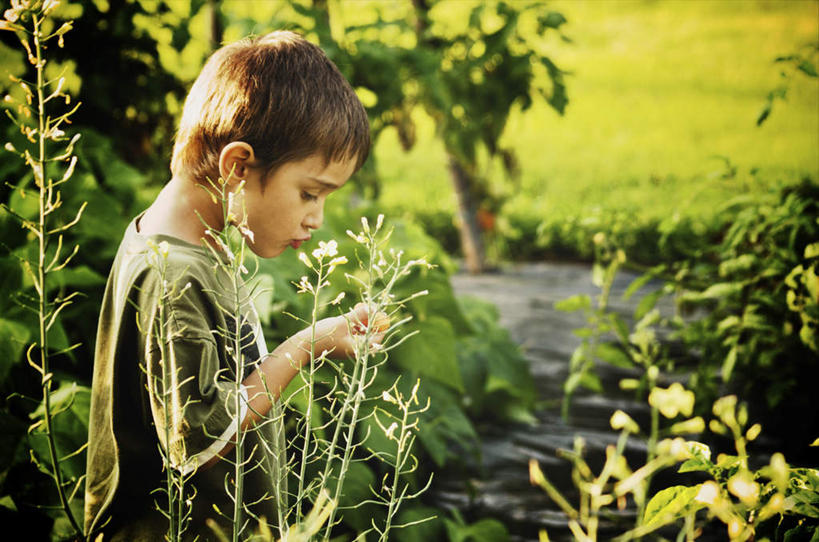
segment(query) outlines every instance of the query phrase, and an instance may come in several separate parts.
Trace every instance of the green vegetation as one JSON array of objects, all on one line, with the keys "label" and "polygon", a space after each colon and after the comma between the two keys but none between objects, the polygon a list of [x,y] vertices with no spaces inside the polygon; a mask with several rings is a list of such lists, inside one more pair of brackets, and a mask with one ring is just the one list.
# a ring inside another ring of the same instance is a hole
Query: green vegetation
[{"label": "green vegetation", "polygon": [[[622,434],[597,474],[584,462],[582,441],[565,453],[580,491],[579,506],[562,496],[534,465],[531,476],[563,509],[577,538],[593,540],[607,508],[627,502],[639,509],[637,524],[623,528],[623,539],[671,533],[689,541],[721,521],[732,539],[808,540],[818,532],[814,448],[819,422],[812,399],[818,370],[819,281],[819,81],[816,77],[818,2],[556,1],[549,6],[451,1],[429,3],[429,32],[449,44],[412,57],[422,35],[414,22],[420,2],[265,2],[185,0],[14,2],[13,9],[49,10],[40,49],[21,50],[14,25],[35,22],[6,11],[0,33],[0,66],[13,77],[0,79],[6,114],[0,190],[0,309],[0,517],[28,526],[31,540],[78,538],[94,337],[105,277],[125,227],[150,201],[166,178],[173,126],[188,85],[215,44],[278,27],[299,28],[326,49],[353,82],[371,116],[375,141],[373,157],[347,193],[331,204],[319,240],[353,265],[324,286],[321,261],[309,272],[295,252],[258,263],[256,304],[270,344],[360,298],[381,302],[374,293],[388,284],[399,303],[392,317],[408,339],[394,338],[388,360],[336,366],[314,351],[312,366],[286,393],[287,435],[294,450],[288,481],[297,507],[281,511],[279,525],[293,524],[292,535],[354,538],[366,531],[382,540],[505,540],[508,530],[491,517],[470,524],[460,513],[433,509],[422,498],[432,474],[480,453],[479,423],[528,423],[537,397],[526,360],[498,323],[497,309],[482,300],[456,297],[449,282],[459,245],[448,155],[460,136],[490,213],[482,223],[489,256],[495,261],[556,256],[594,260],[593,280],[604,290],[597,302],[579,295],[561,304],[565,310],[583,310],[588,322],[565,385],[564,413],[579,387],[605,392],[595,369],[604,362],[637,372],[620,386],[650,404],[651,427],[642,429],[620,412],[611,423]],[[534,57],[551,59],[566,73],[533,70],[532,88],[546,88],[544,98],[527,90],[486,118],[447,124],[484,97],[436,97],[448,56],[466,43],[478,49],[460,75],[485,66],[479,43],[507,23],[519,41],[494,43],[492,51],[528,46]],[[378,252],[358,225],[362,215],[374,226],[383,212],[392,217],[386,261],[409,263],[399,281],[353,268]],[[609,311],[609,287],[622,266],[645,271],[627,294],[651,284],[630,321]],[[177,535],[185,526],[186,479],[172,476],[165,487]],[[660,489],[651,483],[655,474],[676,464],[705,478]],[[636,434],[648,442],[646,462],[628,467],[622,456],[623,445]],[[758,422],[778,448],[755,465],[748,448],[760,434]],[[666,318],[653,309],[662,296],[674,296],[678,312]],[[246,536],[242,508],[236,504],[233,539]],[[474,127],[484,121],[494,132],[478,146]],[[311,296],[300,277],[319,269]],[[660,386],[665,374],[686,384]],[[37,110],[61,83],[47,110]],[[265,541],[282,537],[260,528]],[[672,344],[659,339],[670,328]],[[371,384],[370,395],[353,392]],[[334,396],[340,383],[353,386]]]},{"label": "green vegetation", "polygon": [[[517,184],[505,181],[500,164],[484,161],[494,189],[508,198],[499,215],[496,253],[525,258],[548,252],[593,258],[591,236],[597,231],[613,228],[623,230],[669,228],[693,219],[696,234],[719,228],[719,203],[739,193],[753,194],[819,174],[819,79],[794,76],[785,102],[776,103],[769,119],[758,129],[755,124],[769,92],[781,84],[780,71],[793,72],[793,68],[773,61],[796,51],[809,54],[819,31],[815,2],[589,2],[550,3],[569,20],[561,30],[573,40],[566,44],[553,34],[543,44],[565,71],[569,104],[562,118],[538,101],[527,112],[512,113],[501,141],[518,153],[521,175]],[[394,131],[387,129],[378,142],[379,170],[384,181],[383,204],[423,216],[453,212],[455,203],[447,183],[444,151],[434,136],[432,121],[418,112],[416,148],[403,154]],[[445,218],[432,221],[441,240],[447,240]]]}]

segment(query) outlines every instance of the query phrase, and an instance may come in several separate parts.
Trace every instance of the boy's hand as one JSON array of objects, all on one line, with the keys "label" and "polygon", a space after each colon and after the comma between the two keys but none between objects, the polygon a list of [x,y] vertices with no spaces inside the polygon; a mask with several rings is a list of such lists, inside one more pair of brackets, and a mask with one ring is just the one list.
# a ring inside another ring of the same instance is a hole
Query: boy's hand
[{"label": "boy's hand", "polygon": [[[370,333],[369,340],[371,345],[380,344],[390,326],[390,320],[388,315],[382,312],[378,312],[372,316],[372,323],[369,322],[368,309],[366,303],[358,303],[353,309],[344,315],[324,319],[316,323],[315,336],[315,350],[317,354],[327,350],[332,358],[347,358],[355,356],[355,343],[363,340],[369,326]],[[307,328],[297,334],[303,345],[309,348],[311,329]]]}]

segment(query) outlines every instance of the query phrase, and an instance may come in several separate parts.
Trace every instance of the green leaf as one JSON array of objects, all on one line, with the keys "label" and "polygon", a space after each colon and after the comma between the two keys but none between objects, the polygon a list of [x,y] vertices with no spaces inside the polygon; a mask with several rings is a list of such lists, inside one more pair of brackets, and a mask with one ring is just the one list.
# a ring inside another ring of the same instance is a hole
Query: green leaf
[{"label": "green leaf", "polygon": [[595,373],[591,371],[587,371],[581,374],[579,383],[588,389],[595,392],[602,393],[603,389],[602,382],[599,376]]},{"label": "green leaf", "polygon": [[611,316],[611,320],[613,328],[618,337],[623,343],[627,344],[629,341],[629,336],[630,332],[625,320],[619,315],[614,312]]},{"label": "green leaf", "polygon": [[408,276],[403,278],[396,286],[394,293],[398,298],[408,296],[422,290],[427,290],[429,294],[414,299],[410,304],[410,309],[416,316],[419,322],[434,317],[446,318],[454,332],[459,335],[467,335],[474,332],[461,311],[461,307],[455,297],[448,275],[439,269],[424,270],[416,270]]},{"label": "green leaf", "polygon": [[419,375],[427,376],[458,391],[463,392],[464,388],[456,356],[455,347],[456,341],[453,329],[449,321],[441,316],[430,315],[425,321],[410,322],[406,329],[406,334],[418,330],[421,335],[411,337],[392,351],[390,357],[392,363],[401,368]]},{"label": "green leaf", "polygon": [[20,361],[30,338],[30,334],[28,328],[21,323],[0,318],[0,381],[5,380],[12,366]]},{"label": "green leaf", "polygon": [[805,247],[804,252],[804,258],[807,259],[819,257],[819,242],[815,242],[810,244]]},{"label": "green leaf", "polygon": [[[88,432],[88,424],[90,408],[90,389],[66,382],[60,384],[59,388],[51,394],[51,402],[52,422],[56,443],[62,457],[74,452],[86,443]],[[39,430],[30,432],[30,441],[31,447],[40,462],[45,466],[50,464],[47,436]],[[85,455],[82,453],[60,463],[62,470],[70,479],[76,480],[85,473]],[[35,421],[42,420],[45,414],[43,403],[29,416]]]},{"label": "green leaf", "polygon": [[618,345],[610,343],[600,343],[597,347],[595,353],[596,356],[603,361],[617,367],[626,368],[630,368],[635,365],[629,355],[621,349]]},{"label": "green leaf", "polygon": [[791,513],[814,518],[819,518],[819,500],[815,489],[801,489],[789,495],[785,500],[784,506],[786,511]]},{"label": "green leaf", "polygon": [[802,61],[798,64],[797,68],[805,74],[811,77],[817,77],[817,70],[815,64],[806,59],[802,59]]},{"label": "green leaf", "polygon": [[714,284],[701,293],[699,297],[706,299],[718,299],[732,296],[740,292],[743,287],[743,283],[733,282],[726,283],[720,283]]},{"label": "green leaf", "polygon": [[444,519],[444,523],[451,542],[505,542],[509,540],[509,534],[504,525],[500,522],[493,519],[482,519],[470,525],[462,525],[453,521],[448,519]]},{"label": "green leaf", "polygon": [[703,471],[708,472],[714,465],[708,461],[696,458],[692,458],[687,460],[681,464],[678,470],[679,473],[696,472]]},{"label": "green leaf", "polygon": [[683,512],[687,513],[704,507],[704,504],[696,503],[695,498],[702,484],[690,487],[686,486],[674,486],[660,491],[651,498],[646,507],[642,525],[646,527],[659,527],[673,521],[682,516]]},{"label": "green leaf", "polygon": [[642,297],[634,313],[634,319],[639,321],[640,320],[655,307],[657,302],[664,293],[664,289],[660,288]]},{"label": "green leaf", "polygon": [[653,274],[647,273],[633,280],[624,292],[622,296],[622,300],[628,300],[629,298],[646,284],[654,278]]},{"label": "green leaf", "polygon": [[419,390],[419,404],[426,404],[429,397],[430,408],[420,416],[418,439],[439,467],[444,465],[450,455],[458,453],[452,446],[460,447],[466,450],[473,450],[478,438],[470,420],[466,417],[454,392],[449,388],[431,381],[423,381]]},{"label": "green leaf", "polygon": [[79,267],[65,268],[49,274],[50,281],[48,284],[49,289],[58,286],[62,288],[84,289],[100,285],[105,284],[106,280],[103,276],[87,266],[77,266]]},{"label": "green leaf", "polygon": [[0,296],[0,309],[3,309],[2,314],[6,314],[7,309],[13,305],[14,303],[12,294],[20,289],[23,283],[22,278],[22,269],[19,262],[14,258],[6,257],[0,259],[0,284],[2,284],[5,295]]},{"label": "green leaf", "polygon": [[585,310],[591,308],[591,297],[585,294],[578,294],[563,300],[558,301],[554,303],[554,309],[565,312],[573,312],[579,310]]},{"label": "green leaf", "polygon": [[724,381],[729,381],[733,371],[735,365],[737,360],[737,354],[738,348],[735,344],[730,350],[727,355],[723,363],[721,371],[721,375]]}]

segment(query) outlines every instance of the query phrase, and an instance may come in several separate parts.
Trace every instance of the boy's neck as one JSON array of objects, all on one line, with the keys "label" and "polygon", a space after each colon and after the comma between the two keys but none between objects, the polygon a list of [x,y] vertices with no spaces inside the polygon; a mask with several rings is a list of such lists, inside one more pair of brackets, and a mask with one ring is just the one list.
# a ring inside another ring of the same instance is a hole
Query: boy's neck
[{"label": "boy's neck", "polygon": [[141,217],[137,225],[140,233],[147,235],[160,234],[178,238],[191,244],[200,245],[205,233],[205,228],[202,219],[214,229],[222,229],[222,212],[220,207],[214,203],[206,191],[191,180],[178,177],[173,177],[165,186],[154,201]]}]

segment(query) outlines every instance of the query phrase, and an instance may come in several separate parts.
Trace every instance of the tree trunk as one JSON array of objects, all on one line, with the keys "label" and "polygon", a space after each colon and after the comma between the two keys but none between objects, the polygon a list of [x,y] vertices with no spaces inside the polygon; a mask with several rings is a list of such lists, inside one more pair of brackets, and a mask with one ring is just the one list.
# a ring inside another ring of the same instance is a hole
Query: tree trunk
[{"label": "tree trunk", "polygon": [[215,51],[222,46],[224,29],[221,10],[221,0],[208,0],[208,5],[210,12],[210,40],[211,50]]},{"label": "tree trunk", "polygon": [[[485,255],[482,234],[477,219],[477,206],[472,187],[475,183],[471,175],[452,153],[447,153],[450,173],[458,204],[458,225],[461,247],[464,257],[466,270],[473,275],[485,271]],[[429,18],[429,0],[412,0],[416,17],[415,24],[415,31],[419,45],[435,50],[439,46],[430,42],[426,33],[430,23]]]},{"label": "tree trunk", "polygon": [[472,274],[477,274],[483,272],[485,268],[485,256],[482,235],[477,219],[477,207],[471,187],[475,183],[469,173],[452,154],[448,155],[450,173],[458,204],[459,230],[462,251],[464,256],[466,269]]}]

